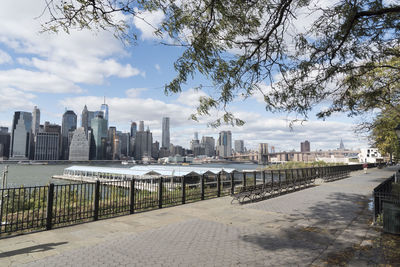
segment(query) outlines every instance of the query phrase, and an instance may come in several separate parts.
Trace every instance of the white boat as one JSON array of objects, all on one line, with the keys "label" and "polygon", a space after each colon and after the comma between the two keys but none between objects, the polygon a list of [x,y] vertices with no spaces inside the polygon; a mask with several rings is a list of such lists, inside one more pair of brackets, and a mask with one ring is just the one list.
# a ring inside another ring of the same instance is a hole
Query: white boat
[{"label": "white boat", "polygon": [[137,163],[133,160],[124,160],[126,161],[122,161],[121,164],[124,165],[133,165]]}]

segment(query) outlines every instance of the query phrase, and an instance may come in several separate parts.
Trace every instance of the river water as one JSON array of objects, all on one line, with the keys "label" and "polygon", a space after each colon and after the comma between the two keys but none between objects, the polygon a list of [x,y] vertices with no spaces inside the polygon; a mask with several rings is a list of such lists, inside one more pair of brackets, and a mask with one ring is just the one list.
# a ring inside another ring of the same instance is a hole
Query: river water
[{"label": "river water", "polygon": [[[30,165],[10,164],[8,168],[7,182],[7,186],[10,187],[31,186],[46,185],[50,183],[59,184],[65,184],[70,182],[51,178],[54,175],[61,175],[64,169],[73,165]],[[263,166],[255,164],[246,164],[236,163],[234,164],[212,164],[192,165],[195,167],[209,167],[211,168],[215,167],[220,168],[232,168],[238,170],[254,170]],[[126,166],[119,164],[108,164],[106,165],[97,165],[103,167],[109,167],[128,168],[132,166]],[[1,179],[4,167],[7,165],[5,164],[0,164],[0,179]]]}]

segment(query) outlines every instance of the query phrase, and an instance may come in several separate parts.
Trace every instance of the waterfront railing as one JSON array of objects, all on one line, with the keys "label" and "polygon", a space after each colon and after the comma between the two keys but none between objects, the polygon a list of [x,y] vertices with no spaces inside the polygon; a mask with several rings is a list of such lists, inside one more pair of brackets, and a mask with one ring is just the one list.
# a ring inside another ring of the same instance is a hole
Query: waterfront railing
[{"label": "waterfront railing", "polygon": [[205,174],[200,176],[168,177],[155,178],[151,180],[127,179],[116,181],[101,181],[57,185],[51,184],[43,186],[12,188],[0,189],[0,217],[1,221],[0,230],[0,236],[36,230],[49,230],[53,228],[80,223],[167,207],[213,198],[231,195],[241,188],[261,184],[271,184],[275,192],[281,192],[289,187],[296,188],[302,188],[301,183],[309,180],[319,178],[327,182],[348,177],[349,172],[363,169],[361,164],[353,165],[303,168],[280,170],[248,171],[235,171],[231,173],[221,172],[217,174]]},{"label": "waterfront railing", "polygon": [[[383,204],[384,202],[396,204],[400,205],[400,192],[395,192],[393,189],[393,185],[395,182],[396,175],[393,175],[374,188],[373,193],[373,201],[374,209],[373,207],[374,212],[373,217],[374,223],[376,223],[379,217],[382,216],[384,209]],[[400,175],[400,172],[398,172],[397,175]],[[382,218],[379,219],[382,220]]]}]

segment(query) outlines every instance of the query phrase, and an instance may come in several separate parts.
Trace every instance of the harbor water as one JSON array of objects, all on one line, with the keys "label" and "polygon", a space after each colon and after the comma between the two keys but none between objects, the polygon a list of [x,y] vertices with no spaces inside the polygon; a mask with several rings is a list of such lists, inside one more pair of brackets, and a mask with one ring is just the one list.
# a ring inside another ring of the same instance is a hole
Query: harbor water
[{"label": "harbor water", "polygon": [[[69,182],[64,180],[54,179],[50,178],[54,175],[59,175],[63,174],[64,169],[73,165],[59,164],[61,165],[34,165],[12,164],[8,164],[7,187],[33,186],[46,185],[50,183],[59,184],[68,184]],[[234,163],[226,164],[217,164],[209,163],[211,164],[193,165],[194,166],[206,167],[215,168],[231,168],[235,169],[239,171],[244,170],[254,170],[262,167],[261,165],[253,164]],[[117,164],[108,164],[106,165],[97,165],[102,167],[106,167],[129,168],[133,166]],[[7,164],[0,164],[0,178],[6,165]]]}]

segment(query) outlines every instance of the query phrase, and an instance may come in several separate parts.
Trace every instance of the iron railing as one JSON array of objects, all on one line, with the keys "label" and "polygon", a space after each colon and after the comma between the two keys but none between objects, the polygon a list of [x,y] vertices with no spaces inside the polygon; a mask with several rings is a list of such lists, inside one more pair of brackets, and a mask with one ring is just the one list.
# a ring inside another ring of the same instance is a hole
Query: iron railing
[{"label": "iron railing", "polygon": [[319,178],[330,181],[347,177],[350,171],[361,170],[363,165],[347,165],[345,166],[317,167],[285,170],[249,171],[236,171],[230,174],[223,172],[216,175],[212,174],[206,174],[199,176],[173,177],[164,177],[141,180],[137,179],[129,180],[112,181],[104,179],[90,183],[80,183],[60,185],[53,185],[0,189],[0,217],[1,221],[0,228],[0,236],[12,233],[52,228],[67,225],[150,210],[234,194],[238,188],[260,184],[265,184],[271,187],[272,191],[280,192],[288,188],[300,188],[311,179]]},{"label": "iron railing", "polygon": [[393,203],[400,204],[400,193],[398,193],[392,192],[392,184],[394,183],[395,179],[395,175],[393,175],[374,188],[373,193],[373,208],[374,212],[373,215],[373,219],[374,223],[376,223],[378,216],[382,214],[383,212],[383,202],[388,202]]}]

